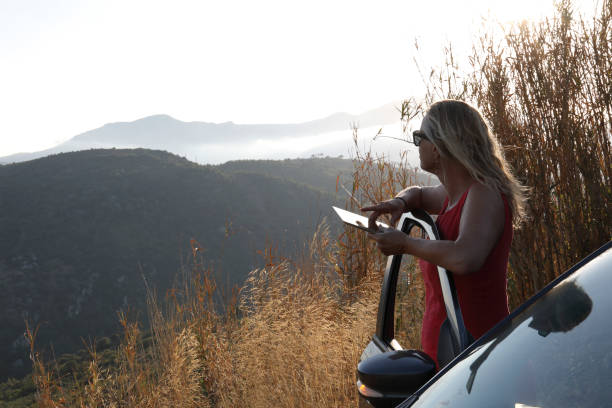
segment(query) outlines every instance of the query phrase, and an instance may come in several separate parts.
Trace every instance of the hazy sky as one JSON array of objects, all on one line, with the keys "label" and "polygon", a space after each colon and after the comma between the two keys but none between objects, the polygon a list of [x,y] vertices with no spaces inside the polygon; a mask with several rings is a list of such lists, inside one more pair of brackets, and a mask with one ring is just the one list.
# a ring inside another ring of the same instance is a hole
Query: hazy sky
[{"label": "hazy sky", "polygon": [[[479,27],[480,16],[489,11],[501,20],[532,19],[551,14],[552,1],[530,0],[347,1],[325,0],[242,1],[232,0],[197,1],[113,0],[0,0],[0,156],[51,147],[78,134],[110,122],[131,121],[153,114],[164,113],[185,121],[253,123],[286,123],[313,120],[338,111],[357,113],[419,93],[421,82],[414,67],[414,38],[420,39],[422,59],[441,62],[442,45],[450,39],[458,47],[465,47]],[[595,1],[578,1],[578,8],[592,9]]]}]

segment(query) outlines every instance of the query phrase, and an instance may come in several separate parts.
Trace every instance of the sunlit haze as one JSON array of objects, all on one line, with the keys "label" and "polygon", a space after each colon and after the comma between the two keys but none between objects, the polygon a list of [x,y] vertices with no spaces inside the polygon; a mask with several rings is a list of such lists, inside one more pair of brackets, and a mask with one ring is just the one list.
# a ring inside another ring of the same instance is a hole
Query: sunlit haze
[{"label": "sunlit haze", "polygon": [[[111,122],[130,121],[154,114],[167,114],[183,121],[254,123],[297,123],[321,118],[336,112],[360,113],[419,93],[422,86],[414,65],[416,38],[421,46],[419,59],[430,63],[441,63],[443,45],[451,39],[459,53],[468,49],[484,15],[490,14],[504,23],[515,20],[533,20],[552,13],[553,1],[526,0],[502,1],[328,1],[161,1],[1,0],[0,8],[0,156],[49,148],[84,132]],[[280,146],[262,141],[252,147],[254,156],[261,157]],[[288,146],[315,146],[319,138],[306,138],[302,140],[282,140]],[[576,8],[588,13],[596,6],[594,1],[577,2]]]}]

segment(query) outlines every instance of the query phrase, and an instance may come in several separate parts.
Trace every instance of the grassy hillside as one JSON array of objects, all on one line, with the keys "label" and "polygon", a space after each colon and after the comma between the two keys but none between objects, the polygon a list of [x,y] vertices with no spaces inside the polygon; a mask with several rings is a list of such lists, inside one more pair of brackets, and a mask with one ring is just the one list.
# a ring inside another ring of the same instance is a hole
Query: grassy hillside
[{"label": "grassy hillside", "polygon": [[[216,302],[236,284],[240,284],[250,270],[264,263],[257,251],[264,249],[266,242],[276,242],[280,253],[291,254],[312,234],[318,222],[327,215],[335,199],[332,194],[283,177],[283,164],[259,173],[255,162],[241,171],[198,165],[164,151],[136,150],[94,150],[56,155],[37,160],[0,167],[0,282],[6,293],[0,300],[0,347],[2,358],[0,378],[23,374],[30,369],[23,333],[25,319],[40,326],[39,345],[53,344],[56,354],[82,347],[81,337],[106,335],[118,331],[116,310],[129,307],[142,311],[145,299],[145,279],[163,295],[189,252],[191,239],[198,242],[206,263],[224,274],[216,277],[220,287]],[[313,179],[337,179],[331,166],[323,166],[325,176],[316,177],[318,159],[309,164]]]}]

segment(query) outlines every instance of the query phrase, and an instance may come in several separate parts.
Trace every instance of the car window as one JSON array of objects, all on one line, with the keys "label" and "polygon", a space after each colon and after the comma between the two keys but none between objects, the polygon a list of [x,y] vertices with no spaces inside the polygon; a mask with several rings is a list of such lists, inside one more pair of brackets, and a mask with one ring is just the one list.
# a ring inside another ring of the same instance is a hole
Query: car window
[{"label": "car window", "polygon": [[540,298],[528,308],[488,336],[485,343],[477,348],[424,391],[412,407],[587,407],[609,406],[612,393],[612,297],[610,290],[612,283],[612,248],[608,250]]},{"label": "car window", "polygon": [[[395,293],[394,309],[393,313],[394,333],[392,345],[400,344],[402,349],[421,349],[421,331],[424,307],[425,303],[425,292],[424,283],[419,264],[418,259],[411,255],[403,254],[401,258]],[[426,233],[420,227],[416,227],[411,230],[409,235],[414,238],[427,238]]]},{"label": "car window", "polygon": [[416,258],[405,254],[402,258],[398,274],[394,307],[394,339],[405,349],[411,348],[416,349],[421,349],[421,330],[423,313],[424,295],[424,284]]}]

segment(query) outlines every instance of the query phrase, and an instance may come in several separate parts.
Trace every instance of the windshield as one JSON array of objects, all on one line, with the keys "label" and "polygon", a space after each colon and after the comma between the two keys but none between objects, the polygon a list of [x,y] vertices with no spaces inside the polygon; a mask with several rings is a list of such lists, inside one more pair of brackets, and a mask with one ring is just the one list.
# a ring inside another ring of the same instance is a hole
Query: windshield
[{"label": "windshield", "polygon": [[610,405],[612,385],[612,293],[612,248],[603,253],[551,290],[493,334],[488,340],[457,364],[424,392],[412,407],[577,407],[600,407]]}]

